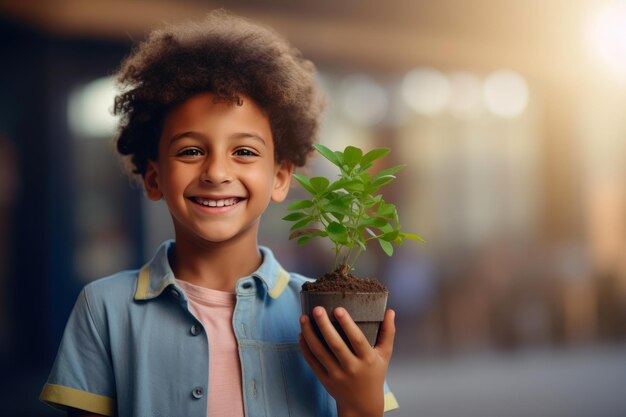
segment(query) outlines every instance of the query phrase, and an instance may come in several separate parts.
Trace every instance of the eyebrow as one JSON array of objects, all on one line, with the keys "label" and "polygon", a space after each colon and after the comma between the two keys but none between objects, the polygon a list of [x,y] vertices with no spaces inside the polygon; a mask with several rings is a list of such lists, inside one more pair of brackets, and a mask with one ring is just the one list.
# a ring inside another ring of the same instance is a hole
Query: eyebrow
[{"label": "eyebrow", "polygon": [[[170,145],[178,140],[188,137],[195,139],[202,140],[206,140],[207,138],[204,134],[194,131],[186,131],[184,132],[178,133],[172,136],[169,141]],[[249,138],[257,140],[265,146],[267,145],[265,139],[257,133],[251,132],[238,132],[230,136],[230,139],[242,139]]]}]

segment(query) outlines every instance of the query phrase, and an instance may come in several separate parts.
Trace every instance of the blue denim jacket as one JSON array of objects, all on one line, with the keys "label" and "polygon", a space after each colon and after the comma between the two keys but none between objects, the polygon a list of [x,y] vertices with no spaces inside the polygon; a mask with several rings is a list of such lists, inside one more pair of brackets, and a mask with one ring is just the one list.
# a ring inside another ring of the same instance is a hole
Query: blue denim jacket
[{"label": "blue denim jacket", "polygon": [[[175,243],[169,240],[161,246],[154,258],[139,271],[125,271],[90,283],[81,292],[67,324],[59,350],[49,378],[41,394],[41,400],[58,408],[72,407],[110,416],[161,417],[205,417],[207,413],[208,360],[209,356],[208,340],[200,322],[189,310],[186,295],[176,284],[168,260],[168,253]],[[299,293],[301,286],[307,279],[297,274],[288,274],[278,263],[269,249],[262,247],[263,263],[253,274],[238,281],[236,287],[237,300],[233,318],[233,327],[239,346],[245,415],[249,417],[336,416],[336,405],[303,358],[297,340],[300,329],[298,319],[300,314]],[[385,410],[397,408],[397,402],[385,385]]]}]

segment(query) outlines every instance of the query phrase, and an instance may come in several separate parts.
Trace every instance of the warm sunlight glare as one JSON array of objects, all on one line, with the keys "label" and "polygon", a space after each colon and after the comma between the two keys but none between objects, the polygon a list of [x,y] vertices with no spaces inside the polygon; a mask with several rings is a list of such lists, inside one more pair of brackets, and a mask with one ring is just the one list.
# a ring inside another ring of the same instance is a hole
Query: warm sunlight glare
[{"label": "warm sunlight glare", "polygon": [[626,78],[626,2],[622,1],[612,3],[597,15],[591,24],[589,33],[591,42],[594,50],[608,68],[620,76]]}]

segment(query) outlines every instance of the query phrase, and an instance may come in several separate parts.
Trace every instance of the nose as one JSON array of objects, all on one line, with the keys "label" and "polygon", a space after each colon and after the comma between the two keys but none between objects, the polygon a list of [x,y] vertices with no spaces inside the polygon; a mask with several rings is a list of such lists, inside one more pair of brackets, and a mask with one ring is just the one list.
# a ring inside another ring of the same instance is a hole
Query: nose
[{"label": "nose", "polygon": [[200,178],[201,182],[216,185],[232,181],[232,177],[229,162],[220,156],[214,155],[207,158],[203,166],[201,176]]}]

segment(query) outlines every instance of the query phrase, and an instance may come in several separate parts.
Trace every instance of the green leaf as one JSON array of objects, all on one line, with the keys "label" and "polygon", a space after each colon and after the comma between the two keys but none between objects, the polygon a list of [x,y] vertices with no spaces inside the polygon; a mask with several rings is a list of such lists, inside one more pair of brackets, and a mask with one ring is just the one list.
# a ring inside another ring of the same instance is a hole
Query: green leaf
[{"label": "green leaf", "polygon": [[314,219],[313,217],[306,217],[291,226],[290,230],[294,230],[299,229],[311,223]]},{"label": "green leaf", "polygon": [[371,163],[367,163],[369,164],[359,164],[359,166],[358,170],[354,171],[357,173],[361,173],[364,172],[368,170],[372,167],[373,164]]},{"label": "green leaf", "polygon": [[323,177],[312,177],[314,178],[310,178],[310,183],[314,189],[315,189],[317,194],[322,194],[326,189],[330,182],[327,178]]},{"label": "green leaf", "polygon": [[333,182],[327,187],[326,192],[335,191],[343,188],[352,180],[343,178]]},{"label": "green leaf", "polygon": [[353,211],[347,206],[342,205],[338,202],[333,202],[323,207],[323,210],[326,211],[333,213],[338,213],[349,217],[353,215]]},{"label": "green leaf", "polygon": [[348,240],[348,235],[346,227],[342,224],[337,222],[331,222],[326,228],[329,238],[335,242],[346,244]]},{"label": "green leaf", "polygon": [[330,212],[329,214],[332,216],[333,220],[338,222],[341,223],[343,222],[346,217],[346,215],[338,212]]},{"label": "green leaf", "polygon": [[386,233],[381,236],[380,235],[380,239],[390,242],[394,241],[399,235],[399,230],[397,230],[390,232]]},{"label": "green leaf", "polygon": [[409,233],[401,233],[400,235],[404,238],[416,241],[423,243],[425,243],[425,240],[418,235]]},{"label": "green leaf", "polygon": [[317,195],[317,191],[316,190],[311,184],[309,178],[303,175],[293,173],[293,177],[297,180],[296,181],[302,185],[302,187],[306,189],[309,193],[313,195]]},{"label": "green leaf", "polygon": [[404,165],[398,165],[379,171],[374,177],[375,179],[378,178],[390,175],[394,175],[406,166]]},{"label": "green leaf", "polygon": [[395,216],[396,210],[396,206],[393,204],[387,203],[383,201],[381,201],[381,202],[377,209],[376,210],[376,214],[387,218],[392,218]]},{"label": "green leaf", "polygon": [[378,240],[378,241],[380,245],[383,250],[388,256],[392,256],[393,252],[393,247],[391,243],[387,241],[379,239]]},{"label": "green leaf", "polygon": [[385,185],[393,181],[396,177],[393,175],[385,175],[387,176],[380,177],[376,177],[371,183],[371,185],[377,189],[384,185]]},{"label": "green leaf", "polygon": [[344,164],[344,157],[342,152],[338,151],[334,151],[334,153],[337,159],[338,163],[337,165],[341,168]]},{"label": "green leaf", "polygon": [[380,194],[372,198],[368,196],[368,197],[364,199],[363,203],[366,208],[370,208],[381,202],[382,198],[382,194],[381,196]]},{"label": "green leaf", "polygon": [[355,166],[360,163],[363,154],[362,150],[356,147],[352,146],[347,146],[344,151],[344,163],[348,165],[351,168]]},{"label": "green leaf", "polygon": [[355,216],[355,212],[351,207],[352,203],[354,200],[353,196],[349,194],[345,194],[340,198],[335,198],[328,200],[322,205],[320,206],[320,210],[325,211],[332,213],[336,217],[338,221],[342,222],[344,216],[350,218]]},{"label": "green leaf", "polygon": [[324,157],[332,163],[337,166],[341,166],[342,162],[340,160],[337,156],[335,152],[321,144],[316,144],[312,146]]},{"label": "green leaf", "polygon": [[360,165],[363,167],[364,166],[373,162],[374,161],[379,159],[385,156],[390,152],[390,148],[376,148],[366,153],[361,159]]},{"label": "green leaf", "polygon": [[346,183],[343,188],[347,191],[350,192],[360,192],[364,191],[364,187],[363,183],[356,179],[355,179]]},{"label": "green leaf", "polygon": [[374,217],[370,218],[368,218],[359,223],[359,227],[368,227],[381,228],[388,224],[386,220],[382,218]]},{"label": "green leaf", "polygon": [[297,240],[297,244],[299,245],[303,245],[312,239],[313,238],[318,236],[316,235],[307,235],[301,237]]},{"label": "green leaf", "polygon": [[304,199],[305,200],[299,200],[291,203],[287,206],[287,210],[298,210],[311,207],[314,205],[312,201]]},{"label": "green leaf", "polygon": [[282,220],[290,221],[294,221],[302,219],[308,215],[302,212],[293,212],[295,213],[291,213],[283,217]]}]

